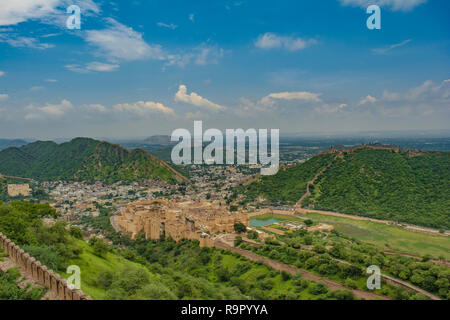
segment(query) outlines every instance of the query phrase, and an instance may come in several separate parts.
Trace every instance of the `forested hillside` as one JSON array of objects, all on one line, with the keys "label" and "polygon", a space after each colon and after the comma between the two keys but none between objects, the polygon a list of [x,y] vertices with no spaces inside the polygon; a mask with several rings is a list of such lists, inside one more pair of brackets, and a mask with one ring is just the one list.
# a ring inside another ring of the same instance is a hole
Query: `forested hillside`
[{"label": "forested hillside", "polygon": [[0,150],[2,150],[11,147],[19,147],[27,144],[27,142],[23,140],[19,139],[0,139]]},{"label": "forested hillside", "polygon": [[169,181],[182,181],[183,177],[161,160],[140,149],[129,151],[121,146],[86,138],[77,138],[69,142],[59,145],[53,142],[44,142],[40,141],[18,148],[9,148],[0,152],[0,173],[13,176],[27,177],[42,181],[51,180],[69,180],[102,181],[109,183],[120,181],[134,181],[154,178]]},{"label": "forested hillside", "polygon": [[301,198],[306,192],[306,183],[331,160],[331,165],[320,175],[311,188],[311,195],[303,201],[302,206],[323,210],[327,210],[415,224],[437,228],[450,229],[450,152],[414,152],[410,151],[398,152],[391,150],[380,150],[368,148],[360,148],[355,150],[318,155],[305,163],[292,168],[281,170],[277,175],[263,178],[245,187],[243,191],[247,196],[247,200],[252,200],[260,196],[264,196],[268,203],[284,203],[293,204]]},{"label": "forested hillside", "polygon": [[279,172],[273,176],[259,176],[257,180],[247,186],[243,187],[241,191],[245,193],[247,200],[252,201],[260,197],[265,198],[267,203],[275,204],[279,203],[286,204],[295,204],[306,191],[307,182],[312,179],[322,168],[326,167],[333,157],[330,153],[325,155],[317,156],[302,164],[294,167],[284,168],[280,168]]}]

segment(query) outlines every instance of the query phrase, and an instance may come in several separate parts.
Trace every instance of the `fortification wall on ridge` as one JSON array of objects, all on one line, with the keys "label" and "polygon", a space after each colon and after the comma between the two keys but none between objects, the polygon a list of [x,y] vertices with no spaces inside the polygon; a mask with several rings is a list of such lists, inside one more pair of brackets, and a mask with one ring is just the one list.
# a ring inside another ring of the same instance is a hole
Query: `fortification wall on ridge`
[{"label": "fortification wall on ridge", "polygon": [[85,295],[81,290],[71,289],[68,285],[66,280],[61,278],[61,277],[32,257],[4,235],[0,231],[0,248],[2,248],[16,264],[20,265],[36,282],[44,286],[50,290],[54,296],[56,296],[61,300],[92,300],[89,296]]}]

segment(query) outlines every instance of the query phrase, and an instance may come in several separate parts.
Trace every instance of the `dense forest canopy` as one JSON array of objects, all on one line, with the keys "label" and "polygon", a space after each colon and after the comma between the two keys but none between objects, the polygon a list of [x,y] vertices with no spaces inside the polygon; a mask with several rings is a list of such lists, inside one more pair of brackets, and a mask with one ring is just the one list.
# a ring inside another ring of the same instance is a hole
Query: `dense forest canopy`
[{"label": "dense forest canopy", "polygon": [[0,152],[0,174],[32,178],[40,181],[59,180],[69,180],[102,181],[108,183],[113,183],[119,181],[134,181],[154,178],[172,182],[181,179],[181,176],[161,160],[140,149],[129,151],[121,146],[86,138],[77,138],[59,145],[53,142],[38,141],[19,148],[15,147],[9,148]]}]

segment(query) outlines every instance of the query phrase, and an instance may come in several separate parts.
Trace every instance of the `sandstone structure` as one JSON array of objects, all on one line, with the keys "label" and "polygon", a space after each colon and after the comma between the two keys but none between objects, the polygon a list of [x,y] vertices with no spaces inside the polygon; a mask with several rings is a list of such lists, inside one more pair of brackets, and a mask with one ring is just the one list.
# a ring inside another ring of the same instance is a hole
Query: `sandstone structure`
[{"label": "sandstone structure", "polygon": [[198,240],[201,246],[207,246],[212,247],[214,244],[213,237],[220,233],[230,233],[234,232],[234,224],[240,222],[247,226],[249,225],[249,216],[245,213],[235,213],[229,212],[225,206],[220,206],[218,202],[210,201],[186,201],[180,202],[162,199],[164,200],[138,201],[130,203],[125,207],[121,209],[121,215],[115,217],[115,222],[119,229],[126,233],[130,233],[133,238],[140,232],[144,232],[147,239],[158,239],[163,235],[166,237],[170,237],[176,241],[183,239]]},{"label": "sandstone structure", "polygon": [[0,248],[8,254],[10,258],[30,275],[32,276],[33,280],[51,290],[52,294],[62,300],[92,300],[89,296],[85,295],[82,291],[70,288],[65,279],[63,279],[38,261],[25,252],[13,242],[1,233],[0,234]]},{"label": "sandstone structure", "polygon": [[29,186],[29,184],[8,184],[8,195],[11,197],[15,197],[20,195],[25,196],[25,197],[30,195],[31,194],[31,190]]}]

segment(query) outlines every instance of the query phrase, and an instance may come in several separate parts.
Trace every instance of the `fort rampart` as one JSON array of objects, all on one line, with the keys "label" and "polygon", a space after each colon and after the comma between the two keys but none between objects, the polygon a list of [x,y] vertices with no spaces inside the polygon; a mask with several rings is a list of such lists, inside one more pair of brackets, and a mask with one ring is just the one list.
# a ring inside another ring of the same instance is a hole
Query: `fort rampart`
[{"label": "fort rampart", "polygon": [[32,257],[4,235],[0,231],[0,248],[4,250],[15,263],[23,268],[27,274],[31,276],[33,280],[49,289],[53,296],[57,297],[60,300],[93,300],[88,296],[86,295],[80,290],[73,289],[69,287],[67,281],[51,270]]}]

